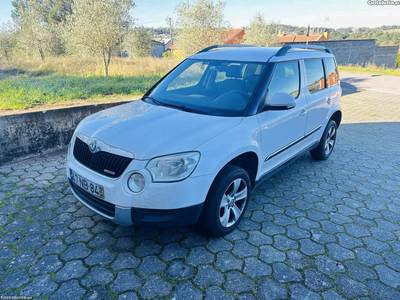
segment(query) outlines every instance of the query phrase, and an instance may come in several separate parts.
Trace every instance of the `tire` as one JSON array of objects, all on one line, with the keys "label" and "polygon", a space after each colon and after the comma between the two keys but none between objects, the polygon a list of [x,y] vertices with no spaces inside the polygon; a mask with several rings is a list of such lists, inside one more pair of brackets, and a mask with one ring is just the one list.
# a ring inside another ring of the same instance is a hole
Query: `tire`
[{"label": "tire", "polygon": [[316,160],[326,160],[329,158],[333,151],[335,144],[336,144],[337,128],[336,122],[334,120],[330,120],[327,126],[317,147],[310,151],[311,156]]},{"label": "tire", "polygon": [[250,199],[251,187],[251,183],[249,175],[243,168],[232,165],[227,165],[219,172],[210,189],[197,225],[199,230],[203,233],[215,236],[223,236],[233,231],[238,225],[242,219]]}]

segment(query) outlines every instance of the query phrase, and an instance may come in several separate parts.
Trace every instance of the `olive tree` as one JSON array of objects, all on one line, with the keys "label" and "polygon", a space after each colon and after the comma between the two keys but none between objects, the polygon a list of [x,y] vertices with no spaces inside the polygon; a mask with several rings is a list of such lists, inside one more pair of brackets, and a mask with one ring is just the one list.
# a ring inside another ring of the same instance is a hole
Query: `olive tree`
[{"label": "olive tree", "polygon": [[121,39],[127,26],[132,20],[130,14],[131,9],[136,5],[130,0],[75,0],[72,4],[71,8],[72,12],[67,18],[65,26],[65,35],[67,40],[75,51],[89,55],[101,58],[103,63],[104,75],[108,76],[108,70],[113,51]]},{"label": "olive tree", "polygon": [[8,22],[9,23],[3,23],[0,27],[0,59],[4,59],[5,60],[9,63],[11,60],[12,53],[14,49],[16,41],[16,29],[14,25],[12,23]]},{"label": "olive tree", "polygon": [[178,34],[176,40],[176,46],[179,52],[186,56],[193,54],[208,46],[216,44],[223,44],[229,34],[228,29],[228,24],[224,19],[223,11],[227,3],[218,0],[215,4],[210,0],[199,0],[195,3],[185,2],[178,4],[175,8],[175,12],[177,16],[177,24],[179,28]]},{"label": "olive tree", "polygon": [[252,20],[250,24],[246,29],[244,37],[244,42],[247,44],[252,44],[264,46],[268,47],[269,46],[275,46],[278,44],[279,26],[277,23],[268,23],[266,22],[263,14],[257,13]]},{"label": "olive tree", "polygon": [[149,56],[151,51],[153,47],[153,44],[151,40],[151,36],[149,31],[142,27],[137,27],[137,28],[129,30],[127,34],[124,38],[124,42],[123,43],[128,52],[129,56],[134,57],[144,57]]}]

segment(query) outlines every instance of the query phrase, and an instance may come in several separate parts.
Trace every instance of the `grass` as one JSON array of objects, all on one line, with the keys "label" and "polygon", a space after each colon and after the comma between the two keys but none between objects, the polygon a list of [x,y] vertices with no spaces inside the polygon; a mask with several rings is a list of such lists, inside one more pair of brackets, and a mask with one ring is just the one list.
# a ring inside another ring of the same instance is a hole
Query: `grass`
[{"label": "grass", "polygon": [[162,76],[179,63],[177,59],[142,58],[138,59],[114,58],[111,63],[109,71],[111,76],[105,77],[101,75],[101,63],[93,59],[82,59],[75,57],[59,57],[57,58],[50,58],[43,62],[35,60],[16,60],[10,65],[3,65],[0,69],[0,110],[26,109],[45,104],[66,104],[104,100],[120,100],[125,99],[129,96],[138,96],[143,94]]},{"label": "grass", "polygon": [[107,77],[99,76],[85,76],[55,75],[36,78],[28,77],[23,75],[15,78],[8,78],[0,82],[0,110],[19,109],[24,109],[43,104],[49,104],[71,102],[92,99],[107,98],[107,96],[113,95],[114,100],[120,96],[142,95],[145,92],[161,77],[160,75],[136,76],[111,76]]},{"label": "grass", "polygon": [[368,64],[364,67],[363,67],[356,65],[350,65],[344,66],[340,65],[339,68],[339,72],[363,73],[372,74],[385,75],[396,76],[400,76],[400,68],[392,69],[387,68],[383,67],[377,67],[376,65],[372,64]]}]

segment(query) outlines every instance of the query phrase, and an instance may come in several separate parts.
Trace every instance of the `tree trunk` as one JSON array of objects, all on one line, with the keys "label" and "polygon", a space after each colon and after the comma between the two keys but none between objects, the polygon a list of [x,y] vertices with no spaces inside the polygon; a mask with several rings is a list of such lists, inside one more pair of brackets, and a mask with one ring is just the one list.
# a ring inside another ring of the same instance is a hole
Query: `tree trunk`
[{"label": "tree trunk", "polygon": [[104,72],[104,75],[107,76],[109,75],[108,70],[110,62],[111,56],[111,49],[109,49],[104,52],[103,53]]},{"label": "tree trunk", "polygon": [[45,59],[45,55],[43,50],[40,46],[39,49],[38,48],[41,58],[41,60],[44,61]]},{"label": "tree trunk", "polygon": [[8,63],[10,63],[10,58],[7,51],[5,49],[5,56],[7,60]]}]

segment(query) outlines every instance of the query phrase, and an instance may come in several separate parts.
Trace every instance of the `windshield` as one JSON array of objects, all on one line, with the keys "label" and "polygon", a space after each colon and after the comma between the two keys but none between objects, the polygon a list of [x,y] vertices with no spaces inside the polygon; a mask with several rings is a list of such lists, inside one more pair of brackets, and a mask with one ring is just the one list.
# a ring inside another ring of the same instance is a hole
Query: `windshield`
[{"label": "windshield", "polygon": [[173,71],[161,82],[157,86],[149,95],[154,103],[161,105],[170,106],[189,111],[213,115],[228,116],[243,116],[245,110],[250,100],[264,68],[265,63],[242,62],[219,60],[209,60],[187,59]]}]

